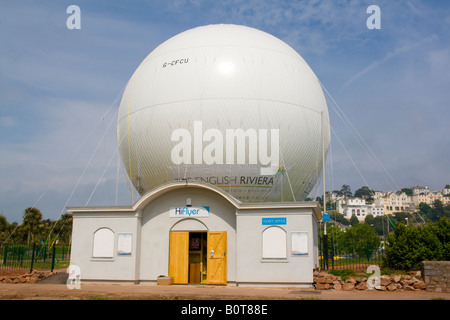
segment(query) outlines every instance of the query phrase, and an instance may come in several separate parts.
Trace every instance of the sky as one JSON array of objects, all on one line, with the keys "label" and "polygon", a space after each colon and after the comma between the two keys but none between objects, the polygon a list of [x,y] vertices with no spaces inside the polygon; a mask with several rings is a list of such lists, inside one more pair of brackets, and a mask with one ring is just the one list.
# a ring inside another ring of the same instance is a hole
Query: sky
[{"label": "sky", "polygon": [[[69,0],[0,0],[0,211],[9,221],[21,223],[25,209],[32,206],[40,209],[46,219],[58,219],[68,206],[131,204],[129,187],[118,156],[116,135],[117,111],[122,92],[135,69],[154,48],[174,35],[197,26],[226,23],[250,26],[269,33],[286,42],[304,58],[321,82],[327,98],[332,131],[331,144],[327,159],[326,189],[340,189],[343,184],[350,185],[352,192],[365,185],[375,190],[389,191],[416,185],[427,186],[432,190],[443,188],[450,180],[450,2],[433,0],[363,1],[313,0],[309,1],[283,0],[279,1],[233,0],[210,1],[202,0],[126,0]],[[366,10],[371,4],[380,7],[380,29],[368,29],[367,22],[373,13]],[[68,29],[67,21],[73,14],[66,9],[72,4],[80,8],[80,29]],[[318,182],[312,196],[321,194]]]}]

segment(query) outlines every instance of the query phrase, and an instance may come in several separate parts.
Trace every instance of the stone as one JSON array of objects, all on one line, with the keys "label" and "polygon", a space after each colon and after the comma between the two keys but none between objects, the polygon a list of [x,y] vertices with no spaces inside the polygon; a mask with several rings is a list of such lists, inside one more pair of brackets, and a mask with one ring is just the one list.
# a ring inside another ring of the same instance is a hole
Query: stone
[{"label": "stone", "polygon": [[380,291],[386,291],[386,289],[387,291],[386,286],[383,286],[381,285],[375,288]]},{"label": "stone", "polygon": [[413,283],[417,283],[421,281],[422,280],[420,280],[415,277],[412,278]]},{"label": "stone", "polygon": [[383,286],[388,286],[391,282],[391,278],[389,276],[385,275],[384,275],[380,277],[380,284]]},{"label": "stone", "polygon": [[404,287],[403,285],[403,290],[408,291],[414,291],[414,288],[412,286],[406,285]]},{"label": "stone", "polygon": [[414,282],[410,279],[403,279],[405,280],[401,280],[400,282],[403,286],[408,285],[412,285]]},{"label": "stone", "polygon": [[359,282],[355,287],[355,289],[360,290],[366,290],[368,289],[367,282],[363,281]]},{"label": "stone", "polygon": [[355,287],[356,286],[352,283],[347,282],[342,286],[342,290],[346,291],[350,291],[354,289]]},{"label": "stone", "polygon": [[327,279],[324,277],[319,277],[316,279],[316,283],[318,283],[322,284],[326,283]]},{"label": "stone", "polygon": [[356,284],[356,280],[353,278],[349,278],[345,280],[345,283],[349,283],[355,285]]},{"label": "stone", "polygon": [[415,278],[421,277],[421,271],[419,270],[414,270],[416,271],[411,271],[407,273],[412,277],[417,277]]},{"label": "stone", "polygon": [[315,285],[315,289],[318,290],[326,290],[331,288],[331,285],[330,284],[322,283],[318,283]]},{"label": "stone", "polygon": [[415,288],[413,289],[422,290],[426,289],[426,285],[424,281],[420,281],[416,283],[414,283],[413,287]]},{"label": "stone", "polygon": [[334,281],[333,284],[333,288],[336,290],[342,290],[342,283],[341,285],[340,281]]},{"label": "stone", "polygon": [[394,291],[398,288],[397,287],[396,283],[391,283],[387,286],[386,287],[388,291]]},{"label": "stone", "polygon": [[394,275],[391,277],[394,282],[399,283],[401,279],[401,275]]}]

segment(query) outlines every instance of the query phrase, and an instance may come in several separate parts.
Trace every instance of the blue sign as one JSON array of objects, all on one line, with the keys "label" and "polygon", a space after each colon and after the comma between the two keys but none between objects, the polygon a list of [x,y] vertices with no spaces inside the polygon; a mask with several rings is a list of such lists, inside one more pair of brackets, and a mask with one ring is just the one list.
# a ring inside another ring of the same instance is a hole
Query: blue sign
[{"label": "blue sign", "polygon": [[330,220],[330,215],[328,214],[323,214],[322,220],[325,222],[329,222]]},{"label": "blue sign", "polygon": [[279,217],[275,218],[262,218],[262,225],[286,225],[287,221],[286,217]]}]

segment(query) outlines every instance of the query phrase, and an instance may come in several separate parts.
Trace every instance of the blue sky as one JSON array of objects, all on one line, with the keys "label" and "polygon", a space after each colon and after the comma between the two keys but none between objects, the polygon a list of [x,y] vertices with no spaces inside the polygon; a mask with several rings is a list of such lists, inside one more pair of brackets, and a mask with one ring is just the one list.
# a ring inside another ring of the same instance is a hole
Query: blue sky
[{"label": "blue sky", "polygon": [[[114,153],[116,149],[116,112],[122,91],[137,66],[156,46],[180,32],[202,25],[224,23],[247,25],[270,33],[286,42],[301,54],[311,67],[336,103],[327,96],[333,132],[327,166],[328,186],[338,190],[343,184],[349,184],[353,191],[367,183],[371,188],[386,191],[413,185],[426,185],[433,189],[439,189],[450,183],[450,1],[278,1],[234,0],[214,1],[192,0],[166,1],[70,0],[10,1],[0,0],[0,210],[9,220],[21,222],[24,209],[34,205],[42,211],[45,218],[57,219],[67,206],[130,204],[125,175]],[[73,4],[81,8],[81,30],[70,30],[66,28],[67,7]],[[370,30],[366,27],[367,7],[374,4],[381,8],[381,30]]]}]

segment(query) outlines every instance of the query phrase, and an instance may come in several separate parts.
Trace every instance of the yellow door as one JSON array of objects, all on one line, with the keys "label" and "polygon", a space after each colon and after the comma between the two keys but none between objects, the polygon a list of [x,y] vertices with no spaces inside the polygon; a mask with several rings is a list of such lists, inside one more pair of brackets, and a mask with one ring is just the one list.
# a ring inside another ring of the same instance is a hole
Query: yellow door
[{"label": "yellow door", "polygon": [[217,231],[213,232],[208,232],[207,239],[207,284],[227,284],[227,260],[226,256],[227,246],[227,236],[226,231]]},{"label": "yellow door", "polygon": [[179,284],[188,284],[188,275],[189,253],[189,232],[170,232],[169,249],[169,276],[174,278],[174,283]]}]

